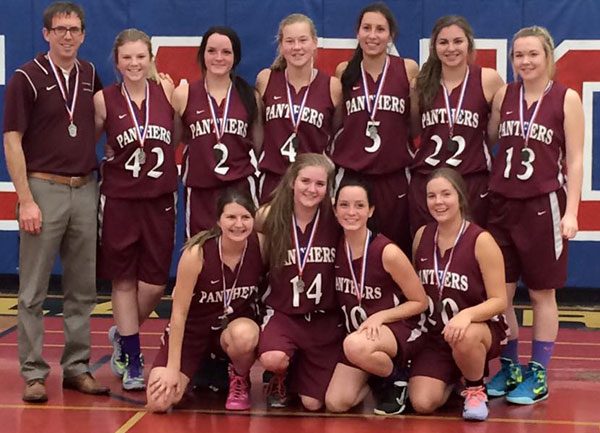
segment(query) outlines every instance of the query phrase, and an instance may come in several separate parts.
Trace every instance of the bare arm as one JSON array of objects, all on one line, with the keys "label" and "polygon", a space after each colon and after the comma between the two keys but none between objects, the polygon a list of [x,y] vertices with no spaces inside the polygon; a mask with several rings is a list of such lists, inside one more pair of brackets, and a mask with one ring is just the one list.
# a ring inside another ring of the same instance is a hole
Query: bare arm
[{"label": "bare arm", "polygon": [[34,199],[28,183],[26,162],[22,146],[22,141],[23,133],[19,131],[9,131],[4,133],[4,141],[5,157],[8,170],[11,179],[14,185],[18,197],[19,211],[19,226],[26,232],[32,234],[40,234],[42,223],[42,216],[41,211]]},{"label": "bare arm", "polygon": [[348,64],[348,61],[345,61],[338,64],[335,71],[335,77],[336,77],[340,80]]},{"label": "bare arm", "polygon": [[94,94],[93,100],[94,104],[95,116],[95,138],[96,142],[99,141],[104,131],[104,127],[107,116],[107,113],[103,91],[100,90]]},{"label": "bare arm", "polygon": [[253,150],[257,161],[259,160],[262,149],[263,142],[264,136],[264,117],[263,115],[264,111],[264,107],[262,99],[258,91],[255,91],[255,96],[257,108],[257,113],[256,118],[251,126],[252,142]]},{"label": "bare arm", "polygon": [[255,86],[259,93],[261,98],[263,97],[267,87],[271,73],[271,69],[267,68],[262,70],[261,70],[257,76],[256,81],[256,86]]},{"label": "bare arm", "polygon": [[343,121],[343,101],[342,88],[341,81],[336,77],[331,77],[330,82],[330,96],[334,106],[334,113],[332,125],[332,137],[342,125]]},{"label": "bare arm", "polygon": [[405,61],[409,82],[410,113],[411,131],[413,138],[417,137],[422,133],[420,114],[419,97],[417,87],[418,66],[416,62],[409,60]]},{"label": "bare arm", "polygon": [[400,249],[395,244],[389,244],[384,249],[382,255],[382,263],[384,268],[390,275],[395,282],[401,289],[407,300],[398,306],[379,311],[368,317],[358,328],[357,332],[365,332],[367,340],[375,340],[379,338],[380,329],[383,324],[389,323],[393,323],[405,318],[411,317],[420,313],[426,309],[428,305],[424,289],[420,281],[408,259]]},{"label": "bare arm", "polygon": [[404,253],[394,244],[389,244],[384,248],[382,257],[383,267],[401,289],[407,301],[393,309],[394,315],[390,317],[392,322],[402,318],[411,317],[420,313],[428,307],[427,298],[423,287],[412,265]]},{"label": "bare arm", "polygon": [[566,157],[568,181],[567,184],[567,201],[565,214],[561,221],[561,228],[562,236],[568,239],[572,239],[576,235],[578,228],[577,218],[582,186],[583,168],[584,116],[581,100],[578,94],[574,90],[568,89],[565,97],[564,108],[565,118],[564,125],[566,144]]},{"label": "bare arm", "polygon": [[421,240],[425,227],[426,226],[421,226],[417,231],[413,240],[412,249],[413,262],[413,266],[416,268],[415,264],[416,252],[420,244]]},{"label": "bare arm", "polygon": [[181,355],[183,338],[185,330],[185,324],[188,314],[191,301],[198,276],[202,270],[203,262],[203,256],[202,251],[199,247],[195,246],[185,250],[180,260],[178,267],[175,287],[173,293],[172,311],[170,320],[169,345],[167,368],[179,372],[181,368]]},{"label": "bare arm", "polygon": [[490,147],[497,143],[499,137],[498,130],[500,122],[500,112],[501,108],[504,98],[506,90],[506,86],[499,89],[493,99],[490,118],[488,124],[488,129],[487,133],[488,137],[488,144]]},{"label": "bare arm", "polygon": [[482,68],[482,85],[485,97],[488,103],[491,104],[495,95],[505,83],[504,82],[496,70],[489,68]]},{"label": "bare arm", "polygon": [[481,323],[504,311],[507,305],[507,299],[503,257],[500,249],[491,235],[487,232],[483,232],[478,236],[475,246],[475,256],[483,278],[487,299],[483,302],[477,305],[462,310],[449,321],[442,332],[446,341],[453,343],[459,341],[464,337],[467,327],[472,323]]}]

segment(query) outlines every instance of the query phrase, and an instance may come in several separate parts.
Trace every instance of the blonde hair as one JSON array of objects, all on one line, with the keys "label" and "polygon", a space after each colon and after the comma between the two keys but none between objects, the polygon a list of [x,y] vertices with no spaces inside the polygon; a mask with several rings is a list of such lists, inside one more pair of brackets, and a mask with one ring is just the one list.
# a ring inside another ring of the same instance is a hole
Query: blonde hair
[{"label": "blonde hair", "polygon": [[[148,73],[148,78],[160,83],[160,78],[155,64],[150,37],[144,32],[135,28],[129,28],[120,32],[115,39],[113,45],[113,56],[114,64],[118,65],[118,51],[120,47],[129,42],[141,41],[146,44],[149,52],[150,62],[150,69]],[[117,77],[120,77],[120,75],[117,70]]]},{"label": "blonde hair", "polygon": [[544,27],[535,25],[533,26],[523,28],[516,32],[512,40],[510,55],[511,60],[513,63],[513,71],[515,79],[518,77],[518,73],[514,68],[514,45],[516,40],[520,38],[532,36],[540,38],[546,57],[546,64],[548,73],[550,80],[554,77],[556,69],[554,54],[555,43],[552,37],[548,30]]},{"label": "blonde hair", "polygon": [[298,23],[305,23],[309,26],[311,37],[316,40],[317,36],[316,28],[312,19],[305,15],[300,13],[294,13],[287,16],[280,22],[276,39],[278,47],[278,54],[271,66],[270,69],[274,71],[283,71],[288,66],[285,57],[280,53],[280,49],[283,39],[283,30],[286,26]]},{"label": "blonde hair", "polygon": [[307,167],[323,167],[327,175],[327,191],[320,206],[331,206],[331,194],[333,183],[335,166],[330,159],[322,154],[310,153],[304,153],[297,156],[295,162],[289,166],[277,187],[273,192],[268,214],[265,220],[264,231],[267,238],[267,245],[269,253],[269,261],[272,269],[281,268],[286,260],[288,250],[292,248],[291,235],[291,222],[294,209],[294,196],[293,185],[300,171]]}]

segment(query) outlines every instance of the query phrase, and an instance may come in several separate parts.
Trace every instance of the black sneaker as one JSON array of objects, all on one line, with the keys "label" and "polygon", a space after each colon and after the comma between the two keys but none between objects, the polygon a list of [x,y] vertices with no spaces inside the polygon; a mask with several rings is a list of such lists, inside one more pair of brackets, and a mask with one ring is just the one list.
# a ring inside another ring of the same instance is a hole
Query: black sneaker
[{"label": "black sneaker", "polygon": [[265,394],[267,398],[267,404],[269,408],[284,408],[288,406],[288,402],[287,391],[285,381],[285,375],[273,374],[265,388]]},{"label": "black sneaker", "polygon": [[408,393],[408,382],[403,380],[398,380],[388,384],[381,389],[374,393],[376,404],[374,411],[375,414],[384,416],[391,415],[401,414],[406,408]]}]

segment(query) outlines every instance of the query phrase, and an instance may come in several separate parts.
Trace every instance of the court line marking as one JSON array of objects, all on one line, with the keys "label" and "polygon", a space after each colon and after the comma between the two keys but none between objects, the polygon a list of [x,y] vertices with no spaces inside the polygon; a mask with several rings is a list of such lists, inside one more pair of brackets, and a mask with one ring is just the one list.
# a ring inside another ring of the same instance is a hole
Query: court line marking
[{"label": "court line marking", "polygon": [[[139,332],[140,336],[147,335],[158,336],[162,336],[164,332]],[[61,334],[65,331],[61,330],[45,330],[45,333],[52,334]],[[91,331],[91,334],[103,335],[107,335],[108,333],[108,329],[105,331]]]},{"label": "court line marking", "polygon": [[[64,348],[64,344],[50,344],[44,343],[43,347],[46,348]],[[96,349],[113,349],[113,345],[92,345],[91,348]],[[161,346],[141,346],[141,349],[148,350],[159,350]],[[0,346],[12,346],[16,347],[19,343],[8,343],[0,342]]]},{"label": "court line marking", "polygon": [[140,411],[135,414],[120,427],[115,433],[125,433],[129,431],[139,420],[145,416],[147,412],[145,411]]},{"label": "court line marking", "polygon": [[[243,411],[237,411],[233,413],[224,409],[175,409],[174,412],[212,415],[235,416],[241,416],[280,417],[299,418],[297,417],[328,418],[365,418],[381,420],[383,417],[373,414],[344,413],[346,414],[279,411],[275,412],[263,410]],[[44,405],[18,404],[14,405],[4,404],[0,404],[0,409],[22,409],[43,410],[106,411],[133,412],[146,414],[150,411],[140,411],[139,408],[131,407],[123,407],[115,406],[111,407],[93,406],[76,406]],[[540,424],[600,427],[600,422],[588,421],[560,420],[528,419],[514,418],[488,418],[486,422],[508,423],[513,424],[521,423],[526,424]],[[430,415],[395,415],[392,419],[430,420],[443,421],[464,421],[462,417],[452,416]]]},{"label": "court line marking", "polygon": [[[551,359],[555,360],[576,361],[581,361],[600,362],[600,357],[579,357],[557,356],[553,355]],[[64,344],[49,344],[45,343],[43,347],[46,348],[64,348]],[[113,349],[112,345],[92,345],[92,349]],[[0,342],[0,347],[17,347],[19,343],[10,343]],[[141,349],[146,350],[159,350],[161,346],[141,346]],[[519,355],[520,358],[529,358],[529,355]]]}]

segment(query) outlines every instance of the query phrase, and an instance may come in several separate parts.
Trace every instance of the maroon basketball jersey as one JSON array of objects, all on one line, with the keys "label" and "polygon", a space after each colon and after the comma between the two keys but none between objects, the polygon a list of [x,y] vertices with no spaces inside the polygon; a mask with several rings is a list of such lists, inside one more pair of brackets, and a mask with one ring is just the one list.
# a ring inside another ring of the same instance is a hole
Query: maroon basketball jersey
[{"label": "maroon basketball jersey", "polygon": [[[349,267],[343,235],[338,247],[335,265],[335,283],[336,295],[345,317],[346,328],[348,333],[354,332],[366,318],[379,311],[393,308],[406,301],[405,297],[401,289],[384,268],[382,258],[384,247],[393,242],[381,234],[375,236],[371,233],[367,254],[367,264],[364,291],[360,305],[356,296],[356,290]],[[352,264],[358,284],[361,282],[362,258],[353,259]]]},{"label": "maroon basketball jersey", "polygon": [[[428,298],[429,308],[421,314],[421,319],[419,323],[429,330],[440,331],[459,311],[479,304],[487,300],[487,295],[482,274],[475,256],[475,246],[477,238],[485,230],[471,222],[454,249],[453,257],[444,279],[441,299],[435,273],[434,254],[438,254],[438,274],[440,280],[452,251],[452,247],[447,250],[441,258],[438,251],[434,253],[434,239],[437,223],[430,223],[425,228],[414,259],[417,272]],[[506,327],[504,316],[500,314],[489,320],[500,322]]]},{"label": "maroon basketball jersey", "polygon": [[[530,132],[527,149],[525,151],[519,112],[521,102],[520,95],[521,82],[508,84],[501,108],[501,113],[499,129],[500,148],[494,162],[490,182],[490,190],[511,198],[526,198],[549,193],[562,187],[565,182],[562,164],[566,154],[564,124],[564,101],[567,88],[555,81],[544,97],[533,124],[529,126]],[[530,120],[538,102],[524,110],[524,121]]]},{"label": "maroon basketball jersey", "polygon": [[[287,259],[282,268],[277,270],[271,270],[269,277],[269,285],[265,298],[265,304],[275,310],[290,315],[310,313],[316,311],[324,311],[337,309],[337,302],[335,297],[334,276],[334,264],[336,257],[336,250],[339,240],[341,230],[331,210],[322,209],[314,237],[303,272],[302,279],[304,283],[304,289],[300,291],[296,283],[298,276],[297,260],[295,248],[288,250]],[[300,250],[304,253],[312,229],[314,225],[314,221],[308,225],[303,233],[298,229]],[[293,236],[292,232],[293,226],[289,235]]]},{"label": "maroon basketball jersey", "polygon": [[[217,138],[203,79],[190,85],[187,103],[182,119],[184,126],[192,136],[184,149],[182,170],[184,185],[188,187],[203,188],[211,188],[219,186],[224,182],[237,180],[248,176],[254,172],[254,168],[251,164],[249,152],[252,148],[247,112],[235,85],[231,91],[231,97],[227,121],[221,143],[217,143]],[[211,95],[212,101],[219,127],[220,127],[226,103],[225,97],[219,106]]]},{"label": "maroon basketball jersey", "polygon": [[[218,238],[210,238],[203,246],[203,253],[204,263],[195,286],[186,323],[186,329],[190,324],[200,329],[204,329],[209,326],[218,329],[224,312],[223,297],[223,282],[220,257],[218,247]],[[231,295],[231,306],[234,311],[228,315],[229,322],[239,317],[254,317],[253,311],[258,292],[259,281],[264,274],[264,268],[261,256],[258,236],[253,232],[248,239],[248,243],[243,262],[238,264],[233,271],[225,265],[223,267],[225,276],[226,292]],[[239,273],[235,287],[231,288],[239,269]]]},{"label": "maroon basketball jersey", "polygon": [[[290,117],[285,76],[284,71],[272,71],[263,98],[265,109],[265,117],[263,151],[263,155],[259,165],[260,171],[268,171],[282,176],[289,164],[295,160],[297,154],[304,153],[322,153],[326,150],[332,131],[332,122],[334,107],[330,94],[330,77],[319,70],[310,86],[297,133],[298,145],[296,149],[292,140],[294,130]],[[303,87],[297,94],[291,85],[290,92],[295,113],[297,114],[308,87]]]},{"label": "maroon basketball jersey", "polygon": [[[410,165],[412,160],[411,152],[409,84],[403,58],[389,55],[390,65],[378,104],[375,118],[377,133],[371,138],[368,124],[370,117],[365,100],[362,77],[352,86],[349,99],[344,100],[344,113],[343,128],[337,133],[333,143],[331,156],[336,165],[367,174],[386,174],[401,170]],[[382,73],[376,82],[366,73],[370,100],[374,101]]]},{"label": "maroon basketball jersey", "polygon": [[490,111],[490,106],[485,97],[482,85],[482,71],[480,67],[472,64],[469,68],[469,75],[460,112],[456,115],[456,111],[460,99],[462,84],[453,89],[449,96],[450,106],[456,122],[453,128],[453,143],[449,143],[449,122],[444,95],[444,89],[441,84],[430,109],[421,113],[421,122],[422,132],[420,146],[416,154],[412,168],[418,172],[427,175],[437,168],[448,166],[457,170],[463,175],[480,172],[489,171],[491,167],[491,159],[485,140]]},{"label": "maroon basketball jersey", "polygon": [[[103,90],[106,109],[105,127],[108,145],[114,151],[114,156],[103,160],[101,167],[102,180],[100,186],[101,193],[109,197],[122,198],[145,198],[156,197],[177,190],[177,169],[175,161],[175,145],[172,141],[174,110],[165,95],[161,85],[149,79],[149,120],[144,145],[145,163],[139,161],[140,143],[129,110],[127,102],[121,90],[121,85],[113,84]],[[140,109],[135,103],[131,103],[140,128],[144,128],[147,102],[145,99]]]}]

